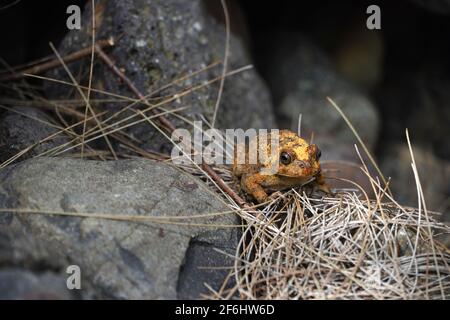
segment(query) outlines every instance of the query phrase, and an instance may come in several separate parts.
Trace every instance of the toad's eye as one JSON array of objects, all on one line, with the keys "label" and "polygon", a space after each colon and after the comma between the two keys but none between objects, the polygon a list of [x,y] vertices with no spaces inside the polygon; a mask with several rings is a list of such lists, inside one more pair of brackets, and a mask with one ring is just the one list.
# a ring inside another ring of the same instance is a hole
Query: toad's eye
[{"label": "toad's eye", "polygon": [[318,148],[317,147],[316,158],[318,160],[319,160],[321,156],[321,150]]},{"label": "toad's eye", "polygon": [[280,155],[280,162],[285,165],[287,165],[291,163],[292,162],[292,158],[290,154],[286,152],[282,152]]}]

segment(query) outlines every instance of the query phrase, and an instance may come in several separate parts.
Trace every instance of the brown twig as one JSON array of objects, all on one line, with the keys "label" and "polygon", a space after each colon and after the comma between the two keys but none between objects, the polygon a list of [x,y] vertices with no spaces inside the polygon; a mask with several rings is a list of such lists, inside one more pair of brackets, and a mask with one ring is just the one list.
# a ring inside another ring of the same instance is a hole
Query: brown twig
[{"label": "brown twig", "polygon": [[[5,75],[0,78],[0,82],[15,80],[23,78],[27,74],[38,74],[60,66],[60,61],[57,59],[53,59],[53,60],[16,72],[12,74]],[[91,54],[91,47],[87,47],[70,54],[62,58],[65,63],[69,63],[78,60],[87,56]],[[114,45],[114,41],[111,37],[110,39],[100,40],[95,43],[99,48],[110,47]]]},{"label": "brown twig", "polygon": [[215,171],[207,164],[203,162],[202,165],[202,169],[206,171],[211,178],[218,184],[221,189],[225,192],[241,207],[245,205],[246,203],[242,198],[231,189]]}]

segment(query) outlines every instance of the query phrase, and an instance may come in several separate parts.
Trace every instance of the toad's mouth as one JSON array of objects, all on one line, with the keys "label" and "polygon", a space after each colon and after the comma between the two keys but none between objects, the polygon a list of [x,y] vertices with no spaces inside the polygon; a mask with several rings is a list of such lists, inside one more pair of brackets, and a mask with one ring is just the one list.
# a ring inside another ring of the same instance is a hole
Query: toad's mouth
[{"label": "toad's mouth", "polygon": [[305,184],[310,182],[316,179],[317,174],[312,175],[294,176],[283,174],[276,174],[276,176],[277,176],[289,179],[300,181]]},{"label": "toad's mouth", "polygon": [[280,173],[276,173],[277,176],[288,178],[297,179],[315,179],[316,176],[321,173],[321,170],[317,170],[316,172],[312,172],[311,174],[297,175],[291,175]]}]

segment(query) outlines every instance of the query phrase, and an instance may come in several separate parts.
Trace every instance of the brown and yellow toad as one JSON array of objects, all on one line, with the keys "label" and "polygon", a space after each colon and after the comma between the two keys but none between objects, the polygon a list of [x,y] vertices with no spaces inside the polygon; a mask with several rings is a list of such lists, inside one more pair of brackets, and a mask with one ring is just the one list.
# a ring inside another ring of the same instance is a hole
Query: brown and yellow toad
[{"label": "brown and yellow toad", "polygon": [[[264,202],[269,198],[267,193],[304,185],[308,183],[314,183],[316,188],[327,193],[331,192],[322,175],[319,160],[321,152],[315,144],[309,144],[295,133],[288,130],[280,130],[278,136],[277,152],[272,152],[272,146],[269,132],[268,137],[262,144],[258,135],[249,145],[250,146],[255,142],[262,148],[266,148],[267,156],[263,162],[258,158],[257,162],[252,164],[249,161],[249,149],[254,153],[254,149],[247,147],[240,149],[240,153],[245,149],[245,161],[242,163],[242,153],[239,158],[239,148],[235,148],[234,160],[232,170],[234,177],[239,180],[241,186],[244,191],[254,197],[258,203]],[[270,171],[271,168],[276,168],[276,171]]]}]

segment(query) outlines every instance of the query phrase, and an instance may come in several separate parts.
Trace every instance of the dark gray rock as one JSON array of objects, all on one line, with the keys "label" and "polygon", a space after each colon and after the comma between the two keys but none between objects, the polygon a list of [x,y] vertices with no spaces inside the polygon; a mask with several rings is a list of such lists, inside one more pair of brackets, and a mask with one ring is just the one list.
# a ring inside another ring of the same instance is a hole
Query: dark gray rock
[{"label": "dark gray rock", "polygon": [[[216,289],[222,285],[223,274],[197,268],[207,261],[207,266],[220,267],[231,265],[232,259],[216,254],[208,255],[214,247],[229,252],[234,252],[238,237],[236,228],[221,228],[215,225],[237,224],[237,217],[231,214],[200,218],[177,219],[168,221],[175,223],[114,221],[103,219],[33,214],[2,213],[0,228],[0,251],[10,263],[31,265],[42,262],[54,268],[64,269],[73,264],[81,268],[82,289],[80,294],[85,298],[118,298],[173,299],[179,296],[186,298],[197,298],[208,290],[200,283],[206,282]],[[128,160],[108,162],[50,158],[36,158],[0,170],[0,208],[7,208],[12,204],[17,208],[29,208],[44,212],[57,211],[155,217],[162,216],[189,216],[227,210],[226,206],[192,177],[168,165],[148,160]],[[176,225],[177,223],[203,224],[199,226]],[[190,244],[195,244],[195,248],[190,249]]]},{"label": "dark gray rock", "polygon": [[380,92],[378,104],[382,108],[384,129],[382,138],[401,142],[405,142],[405,128],[409,128],[413,141],[425,149],[432,151],[436,156],[450,161],[450,145],[449,141],[450,129],[448,122],[450,118],[450,78],[445,68],[429,61],[418,70],[402,74],[394,71]]},{"label": "dark gray rock", "polygon": [[74,292],[67,289],[65,276],[51,272],[37,273],[22,269],[8,268],[0,269],[0,300],[68,300],[76,298]]},{"label": "dark gray rock", "polygon": [[36,146],[28,152],[21,156],[19,160],[25,160],[64,143],[68,141],[64,134],[60,134],[42,143],[35,144],[60,130],[48,124],[55,124],[54,120],[44,112],[34,108],[24,107],[13,107],[16,112],[10,111],[6,111],[0,118],[0,163],[4,162],[21,151],[36,144]]},{"label": "dark gray rock", "polygon": [[[225,42],[225,28],[209,14],[201,0],[186,1],[168,0],[145,0],[127,1],[97,1],[97,39],[115,37],[116,46],[108,53],[119,68],[124,68],[126,74],[143,94],[147,94],[189,73],[197,71],[214,62],[223,59]],[[272,128],[274,124],[269,92],[254,69],[226,79],[216,127],[221,128]],[[166,105],[168,109],[181,106],[189,108],[181,113],[194,120],[200,113],[211,121],[220,83],[216,82]],[[83,17],[83,31],[73,31],[67,34],[59,49],[62,54],[90,46],[90,4],[88,4]],[[94,71],[94,84],[114,93],[135,96],[103,63],[98,63]],[[132,134],[145,142],[142,146],[158,150],[170,144],[147,123],[129,129]],[[239,38],[232,34],[230,47],[229,71],[244,66],[251,62]],[[183,87],[201,84],[220,75],[222,68],[219,66],[158,93],[162,96],[171,95],[180,91]],[[87,60],[69,65],[75,74],[88,70],[89,61]],[[67,90],[60,91],[61,87],[52,84],[47,87],[48,96],[67,95]],[[176,127],[192,127],[184,122],[172,116],[168,116]],[[62,69],[57,69],[49,76],[69,80]],[[118,110],[119,105],[109,104],[105,108],[109,110]]]},{"label": "dark gray rock", "polygon": [[[440,159],[436,157],[430,149],[426,149],[414,144],[413,150],[416,163],[422,188],[428,209],[440,212],[447,210],[447,201],[450,195],[448,185],[448,181],[450,181],[450,174],[449,165]],[[381,168],[384,174],[392,178],[390,185],[398,202],[402,204],[417,207],[418,203],[416,185],[411,165],[412,160],[408,146],[406,144],[396,144],[385,147],[381,156]],[[449,219],[446,216],[444,220]]]},{"label": "dark gray rock", "polygon": [[[204,283],[223,283],[225,279],[231,270],[230,259],[228,255],[234,256],[235,252],[229,248],[221,248],[221,250],[227,252],[228,256],[222,252],[217,251],[215,247],[206,242],[195,240],[190,242],[190,244],[186,254],[185,261],[179,275],[178,290],[178,298],[183,299],[188,299],[192,297],[192,292],[205,292],[204,287]],[[193,273],[197,276],[192,277]],[[197,272],[201,269],[201,273]]]},{"label": "dark gray rock", "polygon": [[[321,148],[324,159],[342,159],[353,160],[355,154],[352,149],[356,139],[342,118],[326,99],[328,95],[338,104],[354,125],[369,148],[373,147],[377,139],[379,127],[378,114],[372,102],[352,85],[338,76],[325,55],[305,38],[297,34],[290,34],[285,37],[277,37],[280,44],[275,44],[266,68],[265,74],[273,94],[275,105],[275,110],[282,128],[289,128],[296,131],[299,113],[303,114],[302,127],[302,135],[308,138],[314,131],[314,140]],[[351,156],[346,155],[350,152]]]}]

